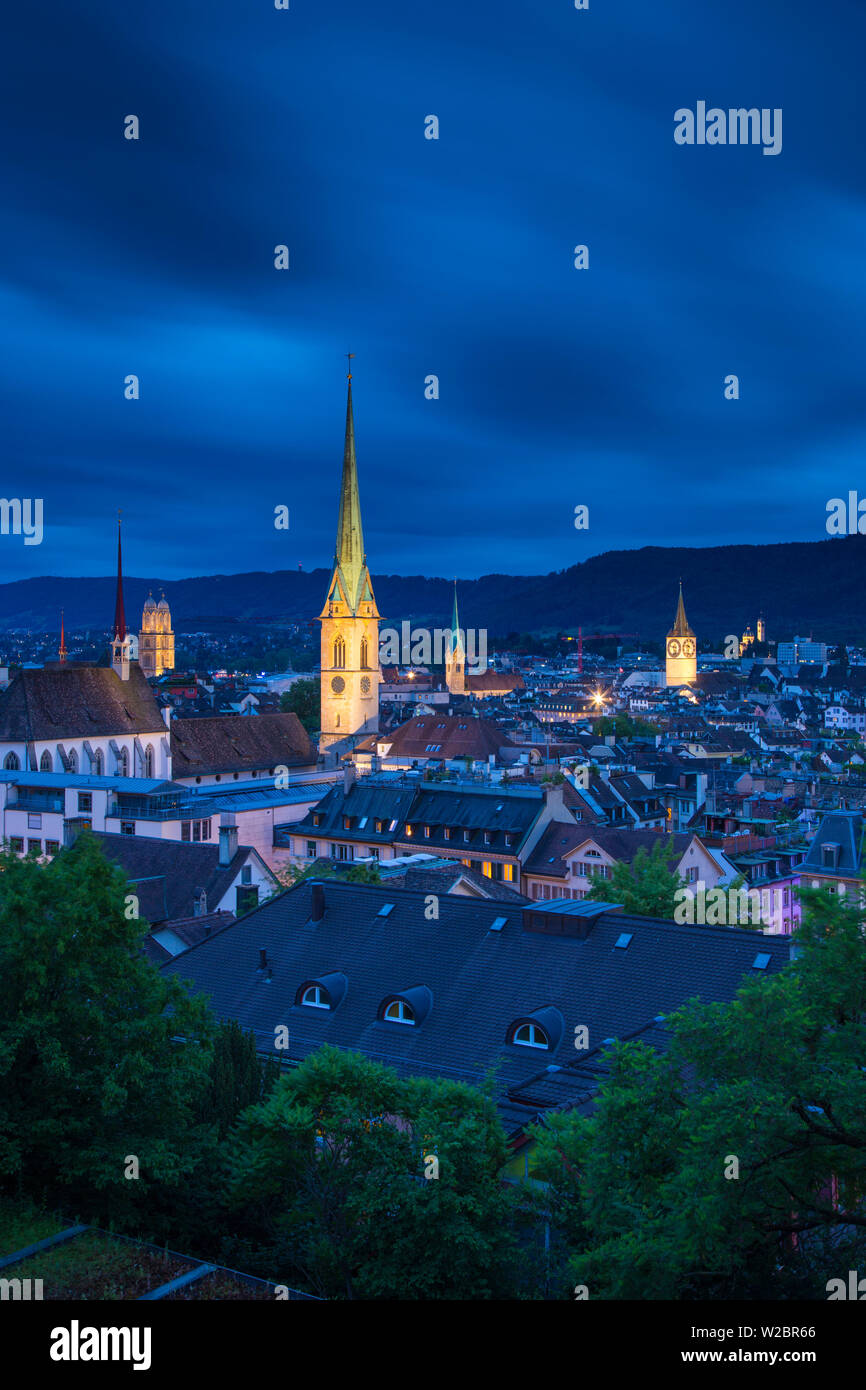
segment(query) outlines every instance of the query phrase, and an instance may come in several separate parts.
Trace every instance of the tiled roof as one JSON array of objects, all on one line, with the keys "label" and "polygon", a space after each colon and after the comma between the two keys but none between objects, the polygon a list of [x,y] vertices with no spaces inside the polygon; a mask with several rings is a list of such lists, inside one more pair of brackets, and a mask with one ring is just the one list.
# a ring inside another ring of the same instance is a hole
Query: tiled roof
[{"label": "tiled roof", "polygon": [[318,757],[307,734],[295,713],[266,713],[247,716],[231,715],[172,720],[171,728],[172,767],[175,778],[282,766],[315,765]]},{"label": "tiled roof", "polygon": [[253,852],[249,847],[239,847],[228,866],[219,866],[219,849],[218,845],[100,832],[93,832],[106,856],[120,864],[139,900],[139,914],[153,925],[193,916],[195,894],[201,890],[205,890],[207,907],[214,910]]},{"label": "tiled roof", "polygon": [[[566,934],[551,935],[525,927],[550,923],[543,910],[446,894],[439,897],[437,921],[425,916],[425,893],[329,881],[317,885],[306,881],[175,958],[163,968],[209,996],[217,1016],[253,1030],[261,1051],[272,1052],[277,1023],[289,1026],[289,1056],[299,1060],[325,1042],[361,1051],[401,1070],[478,1080],[497,1062],[502,1093],[537,1076],[546,1064],[566,1066],[574,1060],[574,1029],[586,1026],[590,1049],[613,1037],[624,1037],[694,997],[709,1001],[730,1000],[744,977],[765,978],[788,961],[789,939],[730,928],[692,927],[607,910],[594,917],[557,918]],[[421,1026],[411,1027],[377,1021],[384,998],[418,987],[427,987],[433,1002]],[[341,971],[349,981],[344,997],[334,1011],[303,1008],[294,1003],[302,984]],[[557,1040],[547,1053],[507,1044],[506,1036],[512,1023],[542,1009]],[[313,925],[314,888],[323,895],[324,916]],[[765,971],[753,968],[759,953],[770,957]],[[266,969],[260,969],[260,950],[266,951]],[[584,940],[573,932],[588,929]]]},{"label": "tiled roof", "polygon": [[132,734],[165,734],[165,724],[153,693],[137,662],[130,662],[128,681],[123,681],[111,667],[73,664],[22,670],[15,676],[6,690],[0,693],[0,742],[17,742],[117,736]]}]

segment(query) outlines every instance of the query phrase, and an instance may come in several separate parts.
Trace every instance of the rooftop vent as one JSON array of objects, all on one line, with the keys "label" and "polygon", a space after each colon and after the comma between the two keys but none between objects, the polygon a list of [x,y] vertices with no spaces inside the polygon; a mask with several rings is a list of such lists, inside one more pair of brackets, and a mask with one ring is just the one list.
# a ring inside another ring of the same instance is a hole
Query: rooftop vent
[{"label": "rooftop vent", "polygon": [[324,888],[322,884],[318,883],[313,883],[311,891],[311,921],[317,923],[323,920],[325,913],[325,903]]}]

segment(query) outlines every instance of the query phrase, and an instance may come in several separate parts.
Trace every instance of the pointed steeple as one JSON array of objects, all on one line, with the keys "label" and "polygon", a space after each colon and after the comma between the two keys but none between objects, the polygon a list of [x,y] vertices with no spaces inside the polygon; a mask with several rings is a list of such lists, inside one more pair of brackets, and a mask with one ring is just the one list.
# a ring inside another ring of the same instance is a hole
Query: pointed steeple
[{"label": "pointed steeple", "polygon": [[675,637],[694,637],[694,634],[687,621],[684,605],[682,586],[682,581],[680,580],[678,601],[674,625],[668,634],[668,638]]},{"label": "pointed steeple", "polygon": [[456,576],[454,582],[453,606],[450,637],[449,642],[449,651],[452,652],[459,650],[463,651],[463,641],[459,622],[456,585]]},{"label": "pointed steeple", "polygon": [[64,610],[61,608],[61,631],[58,658],[60,662],[65,662],[67,658],[67,649],[65,643],[64,614]]},{"label": "pointed steeple", "polygon": [[347,404],[342,475],[333,574],[326,607],[333,602],[345,603],[350,614],[357,614],[361,603],[375,604],[365,553],[361,515],[355,446],[351,370],[348,374]]},{"label": "pointed steeple", "polygon": [[116,602],[114,624],[114,639],[123,643],[126,637],[126,629],[122,577],[121,528],[120,512],[118,513],[118,534]]}]

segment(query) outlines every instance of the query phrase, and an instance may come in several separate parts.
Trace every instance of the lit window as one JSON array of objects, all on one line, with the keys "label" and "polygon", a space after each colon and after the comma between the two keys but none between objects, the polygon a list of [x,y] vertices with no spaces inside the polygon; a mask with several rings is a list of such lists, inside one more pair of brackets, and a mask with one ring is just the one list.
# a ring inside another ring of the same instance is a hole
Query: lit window
[{"label": "lit window", "polygon": [[329,1009],[330,1005],[329,1001],[324,991],[317,985],[311,985],[304,990],[300,1001],[301,1005],[309,1007],[324,1009]]},{"label": "lit window", "polygon": [[541,1049],[549,1049],[549,1040],[545,1032],[538,1025],[531,1023],[520,1025],[513,1033],[512,1042],[518,1045]]},{"label": "lit window", "polygon": [[396,1000],[389,1004],[386,1009],[383,1016],[385,1020],[402,1024],[410,1025],[414,1025],[415,1021],[414,1012],[409,1005],[402,1000]]}]

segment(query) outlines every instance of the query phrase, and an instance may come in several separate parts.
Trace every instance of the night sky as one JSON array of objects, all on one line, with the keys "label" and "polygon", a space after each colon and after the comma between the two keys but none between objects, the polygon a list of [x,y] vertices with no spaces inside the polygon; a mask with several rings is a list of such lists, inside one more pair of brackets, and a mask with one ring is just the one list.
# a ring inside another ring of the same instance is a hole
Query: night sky
[{"label": "night sky", "polygon": [[[268,0],[87,0],[46,6],[14,0],[4,22],[2,257],[4,496],[43,497],[46,530],[40,547],[0,535],[0,579],[111,572],[116,508],[124,508],[126,571],[165,577],[327,565],[333,553],[345,404],[345,352],[352,350],[358,459],[368,558],[374,574],[543,573],[617,547],[823,539],[827,499],[863,484],[866,201],[862,95],[866,24],[864,0],[595,1],[578,13],[570,0],[294,1],[285,13]],[[676,146],[674,111],[697,104],[783,109],[783,151],[774,157],[755,147]],[[126,374],[139,374],[142,399],[124,400]],[[123,139],[125,115],[139,115],[141,140]],[[575,244],[589,245],[590,269],[573,269]],[[724,400],[726,374],[739,374],[740,400]],[[291,269],[274,269],[274,246],[289,245]],[[289,532],[273,529],[276,505],[290,507]],[[574,530],[577,503],[590,506],[590,530]],[[440,140],[424,139],[424,116],[440,118]],[[424,379],[440,376],[440,400],[425,400]]]}]

